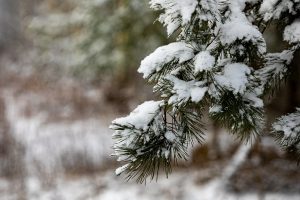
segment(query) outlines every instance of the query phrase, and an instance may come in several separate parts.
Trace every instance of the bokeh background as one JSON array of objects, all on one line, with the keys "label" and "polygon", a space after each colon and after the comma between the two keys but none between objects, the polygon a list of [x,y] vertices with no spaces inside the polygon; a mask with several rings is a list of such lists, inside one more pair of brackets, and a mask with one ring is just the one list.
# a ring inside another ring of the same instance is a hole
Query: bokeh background
[{"label": "bokeh background", "polygon": [[[0,200],[175,200],[235,200],[239,199],[252,200],[287,200],[300,199],[300,172],[294,155],[282,151],[271,136],[268,126],[274,119],[284,113],[292,112],[296,106],[300,107],[300,57],[298,52],[291,66],[293,73],[274,98],[266,98],[267,114],[267,126],[262,138],[249,145],[242,144],[224,130],[204,118],[207,125],[206,144],[197,145],[190,149],[190,160],[180,162],[167,180],[162,172],[157,181],[148,182],[144,186],[131,181],[127,182],[123,177],[115,177],[114,170],[119,165],[111,155],[113,142],[111,138],[112,132],[108,127],[112,119],[126,114],[144,100],[158,98],[136,71],[142,58],[158,47],[175,39],[168,38],[162,26],[154,22],[158,14],[148,8],[148,0],[0,0]],[[269,50],[275,52],[284,49],[279,29],[272,25],[265,35]]]}]

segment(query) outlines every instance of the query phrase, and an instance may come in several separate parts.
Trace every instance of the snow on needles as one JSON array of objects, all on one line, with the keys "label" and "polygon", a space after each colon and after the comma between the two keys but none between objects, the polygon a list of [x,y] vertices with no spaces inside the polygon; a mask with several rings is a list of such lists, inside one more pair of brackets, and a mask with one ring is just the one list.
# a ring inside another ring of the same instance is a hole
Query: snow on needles
[{"label": "snow on needles", "polygon": [[215,64],[215,57],[211,55],[208,51],[203,51],[199,53],[195,56],[194,66],[195,64],[195,74],[206,70],[210,70]]},{"label": "snow on needles", "polygon": [[296,20],[290,25],[285,28],[284,33],[284,40],[290,43],[299,43],[300,41],[300,20],[298,20],[300,19]]},{"label": "snow on needles", "polygon": [[[283,1],[275,0],[264,0],[259,11],[260,11],[260,13],[264,15],[264,20],[267,21],[273,18],[275,19],[279,19],[283,13],[287,12],[294,15],[299,11],[299,0],[281,0]],[[298,6],[297,6],[294,4],[298,4]]]},{"label": "snow on needles", "polygon": [[179,64],[191,59],[194,57],[194,53],[192,48],[187,44],[183,42],[175,42],[168,45],[157,48],[153,53],[148,56],[143,60],[142,61],[140,66],[138,70],[139,73],[143,73],[143,77],[145,78],[149,77],[152,73],[157,72],[159,72],[164,66],[165,65],[173,61],[177,61],[180,63]]},{"label": "snow on needles", "polygon": [[109,128],[114,128],[114,125],[134,126],[137,129],[147,130],[149,124],[157,114],[159,111],[162,101],[147,101],[140,105],[127,116],[125,117],[119,118],[115,120],[112,123],[114,124]]},{"label": "snow on needles", "polygon": [[120,175],[125,171],[126,171],[129,165],[130,164],[126,164],[120,167],[115,170],[115,173],[118,177]]},{"label": "snow on needles", "polygon": [[190,22],[191,17],[195,10],[198,3],[198,1],[196,0],[150,0],[150,4],[153,9],[160,10],[162,9],[165,10],[165,13],[160,15],[159,21],[164,24],[167,28],[168,35],[170,35],[180,27],[180,25],[184,25]]},{"label": "snow on needles", "polygon": [[246,41],[247,42],[251,42],[256,45],[258,46],[258,51],[262,54],[266,52],[266,44],[261,32],[257,29],[257,27],[251,24],[243,13],[240,12],[235,9],[228,21],[221,27],[220,34],[220,40],[223,45],[228,45],[232,44],[238,40]]},{"label": "snow on needles", "polygon": [[248,80],[248,75],[250,75],[251,71],[249,67],[244,64],[240,63],[235,63],[231,64],[227,64],[224,68],[223,74],[221,75],[216,75],[215,78],[219,85],[226,88],[236,94],[238,93],[243,94],[246,90],[246,86],[249,81]]},{"label": "snow on needles", "polygon": [[292,140],[300,137],[300,109],[298,108],[296,112],[282,117],[275,123],[274,122],[273,127],[274,131],[283,133],[283,137],[282,140]]},{"label": "snow on needles", "polygon": [[169,105],[174,104],[176,103],[181,105],[181,104],[186,102],[191,99],[191,101],[197,103],[201,101],[205,94],[208,88],[203,86],[203,82],[193,80],[187,82],[179,79],[174,76],[170,75],[169,75],[165,78],[168,80],[174,85],[172,93],[173,93],[168,102]]}]

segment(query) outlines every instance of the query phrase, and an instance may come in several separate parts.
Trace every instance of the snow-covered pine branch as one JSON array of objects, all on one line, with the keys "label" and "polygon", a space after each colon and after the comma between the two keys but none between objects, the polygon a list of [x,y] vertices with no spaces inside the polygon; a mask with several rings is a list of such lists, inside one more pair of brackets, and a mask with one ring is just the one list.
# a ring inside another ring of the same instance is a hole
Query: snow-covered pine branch
[{"label": "snow-covered pine branch", "polygon": [[295,151],[299,153],[300,156],[300,109],[298,108],[295,112],[279,118],[273,125],[273,130],[277,135],[278,140],[282,146],[288,150],[289,151]]},{"label": "snow-covered pine branch", "polygon": [[[128,178],[135,177],[142,182],[149,176],[153,178],[161,167],[165,168],[167,175],[170,171],[170,163],[178,158],[185,158],[188,146],[195,141],[203,142],[203,125],[201,121],[205,107],[209,107],[209,115],[212,120],[226,128],[237,137],[247,141],[259,136],[264,126],[264,108],[263,97],[271,91],[276,91],[277,86],[287,77],[289,70],[288,66],[293,59],[293,55],[300,45],[300,24],[298,20],[299,0],[266,0],[262,1],[248,0],[151,0],[150,5],[154,9],[162,12],[158,20],[167,28],[168,35],[177,35],[177,41],[168,45],[160,47],[143,60],[138,70],[150,83],[154,84],[154,91],[161,95],[161,101],[153,111],[147,108],[147,102],[141,105],[127,117],[114,120],[111,128],[115,130],[116,154],[126,164],[117,171],[127,173]],[[268,53],[263,33],[271,22],[275,23],[280,20],[284,28],[282,33],[284,40],[288,42],[287,49],[278,53]],[[291,117],[282,118],[277,124],[295,117],[298,112]],[[152,116],[150,121],[142,120],[147,116]],[[274,126],[275,130],[280,132],[279,125]],[[299,139],[299,132],[295,132],[295,137]],[[129,120],[131,123],[124,123],[124,119]]]}]

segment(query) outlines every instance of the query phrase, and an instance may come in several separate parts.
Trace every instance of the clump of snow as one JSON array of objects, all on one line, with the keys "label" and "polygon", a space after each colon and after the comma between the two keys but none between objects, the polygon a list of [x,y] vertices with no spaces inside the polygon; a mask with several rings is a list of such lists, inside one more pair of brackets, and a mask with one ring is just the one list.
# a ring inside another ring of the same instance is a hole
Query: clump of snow
[{"label": "clump of snow", "polygon": [[264,0],[260,8],[260,13],[268,13],[272,11],[274,9],[275,5],[278,1],[279,0]]},{"label": "clump of snow", "polygon": [[291,14],[296,15],[299,10],[299,6],[295,6],[295,4],[299,3],[299,0],[280,0],[282,1],[276,0],[264,0],[259,11],[260,11],[260,13],[264,15],[264,20],[267,21],[273,18],[275,19],[279,19],[284,12],[288,12]]},{"label": "clump of snow", "polygon": [[247,83],[249,82],[248,77],[251,71],[249,67],[247,65],[240,63],[233,63],[231,64],[227,64],[224,68],[223,74],[221,75],[216,75],[215,78],[218,84],[222,87],[224,87],[236,94],[238,93],[243,94],[246,90]]},{"label": "clump of snow", "polygon": [[292,25],[287,26],[284,31],[284,40],[290,43],[299,43],[300,41],[300,21],[299,19],[295,21],[291,24]]},{"label": "clump of snow", "polygon": [[168,130],[165,134],[165,137],[168,141],[173,143],[175,141],[176,137],[176,136],[173,132],[169,131]]},{"label": "clump of snow", "polygon": [[159,112],[161,105],[164,102],[160,101],[146,101],[131,112],[128,116],[116,119],[112,122],[114,124],[109,128],[113,128],[115,123],[116,124],[126,126],[133,126],[138,129],[147,130],[149,124],[157,114]]},{"label": "clump of snow", "polygon": [[126,164],[120,167],[115,170],[115,174],[118,176],[121,175],[125,170],[126,172],[127,167],[128,169],[129,164]]},{"label": "clump of snow", "polygon": [[262,54],[266,52],[266,44],[261,32],[258,29],[258,28],[250,23],[247,18],[243,13],[237,11],[232,13],[232,15],[225,24],[221,26],[220,33],[220,40],[223,45],[229,45],[237,41],[237,40],[241,40],[247,42],[251,42],[258,47],[259,52]]},{"label": "clump of snow", "polygon": [[151,7],[157,10],[161,10],[161,9],[165,10],[165,13],[161,14],[159,18],[159,21],[164,24],[167,28],[168,35],[170,35],[180,27],[180,25],[185,25],[190,22],[192,14],[193,14],[195,10],[198,3],[198,1],[196,0],[151,0],[150,3]]},{"label": "clump of snow", "polygon": [[176,62],[182,63],[191,59],[194,57],[193,49],[187,44],[183,42],[174,42],[176,43],[171,43],[165,46],[160,47],[156,49],[153,53],[148,56],[143,60],[142,61],[140,66],[138,70],[139,73],[143,73],[143,77],[146,78],[150,75],[155,72],[159,72],[163,67],[165,65],[173,61]]},{"label": "clump of snow", "polygon": [[172,92],[173,94],[169,99],[168,103],[171,105],[172,104],[177,104],[181,105],[181,104],[186,102],[191,99],[191,101],[197,103],[201,101],[208,89],[207,87],[203,86],[205,84],[202,82],[193,80],[187,82],[179,79],[174,76],[170,75],[169,75],[165,78],[168,80],[174,85],[173,88]]},{"label": "clump of snow", "polygon": [[196,103],[200,102],[203,98],[207,90],[207,87],[194,87],[196,88],[192,88],[191,91],[191,101]]},{"label": "clump of snow", "polygon": [[208,51],[203,51],[199,53],[195,56],[194,67],[195,65],[195,71],[194,69],[195,74],[199,73],[199,72],[211,70],[215,64],[215,57],[211,55]]}]

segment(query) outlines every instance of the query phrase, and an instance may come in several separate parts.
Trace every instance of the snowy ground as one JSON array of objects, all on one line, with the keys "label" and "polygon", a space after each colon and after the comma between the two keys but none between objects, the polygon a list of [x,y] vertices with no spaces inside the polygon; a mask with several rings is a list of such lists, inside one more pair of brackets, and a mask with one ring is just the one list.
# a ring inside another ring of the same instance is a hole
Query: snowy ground
[{"label": "snowy ground", "polygon": [[[140,185],[133,182],[124,182],[122,178],[118,178],[110,171],[100,174],[87,176],[71,177],[61,177],[56,180],[54,186],[46,189],[42,187],[38,179],[30,178],[27,179],[27,190],[26,197],[30,200],[154,200],[152,199],[161,200],[299,200],[299,194],[268,193],[264,194],[258,193],[241,193],[239,194],[227,192],[222,187],[221,182],[217,179],[202,185],[197,184],[197,179],[202,176],[202,173],[209,173],[205,171],[188,171],[182,172],[180,171],[173,174],[167,179],[162,178],[157,182],[152,182],[145,185]],[[13,186],[11,182],[1,179],[0,184],[1,189],[0,198],[4,200],[15,200],[19,199],[16,193],[9,192]]]},{"label": "snowy ground", "polygon": [[[233,176],[236,170],[242,165],[249,148],[242,148],[232,158],[232,164],[227,166],[223,163],[215,163],[206,167],[196,168],[198,167],[176,169],[167,180],[162,174],[157,182],[148,182],[146,186],[138,184],[133,181],[127,182],[121,177],[116,177],[114,173],[116,166],[110,156],[112,149],[111,131],[107,128],[112,117],[105,115],[92,115],[83,109],[78,112],[74,108],[59,104],[55,101],[56,95],[45,89],[28,91],[24,92],[17,89],[7,88],[1,90],[0,100],[2,100],[5,108],[1,111],[5,118],[9,133],[16,142],[19,155],[20,175],[12,178],[0,177],[0,200],[154,200],[278,200],[300,200],[300,193],[286,193],[279,190],[275,192],[267,192],[252,190],[237,193],[224,187],[224,183]],[[86,90],[84,102],[99,101],[95,92]],[[251,182],[249,188],[257,183]],[[51,119],[54,114],[56,120]],[[300,182],[296,180],[296,184]]]}]

